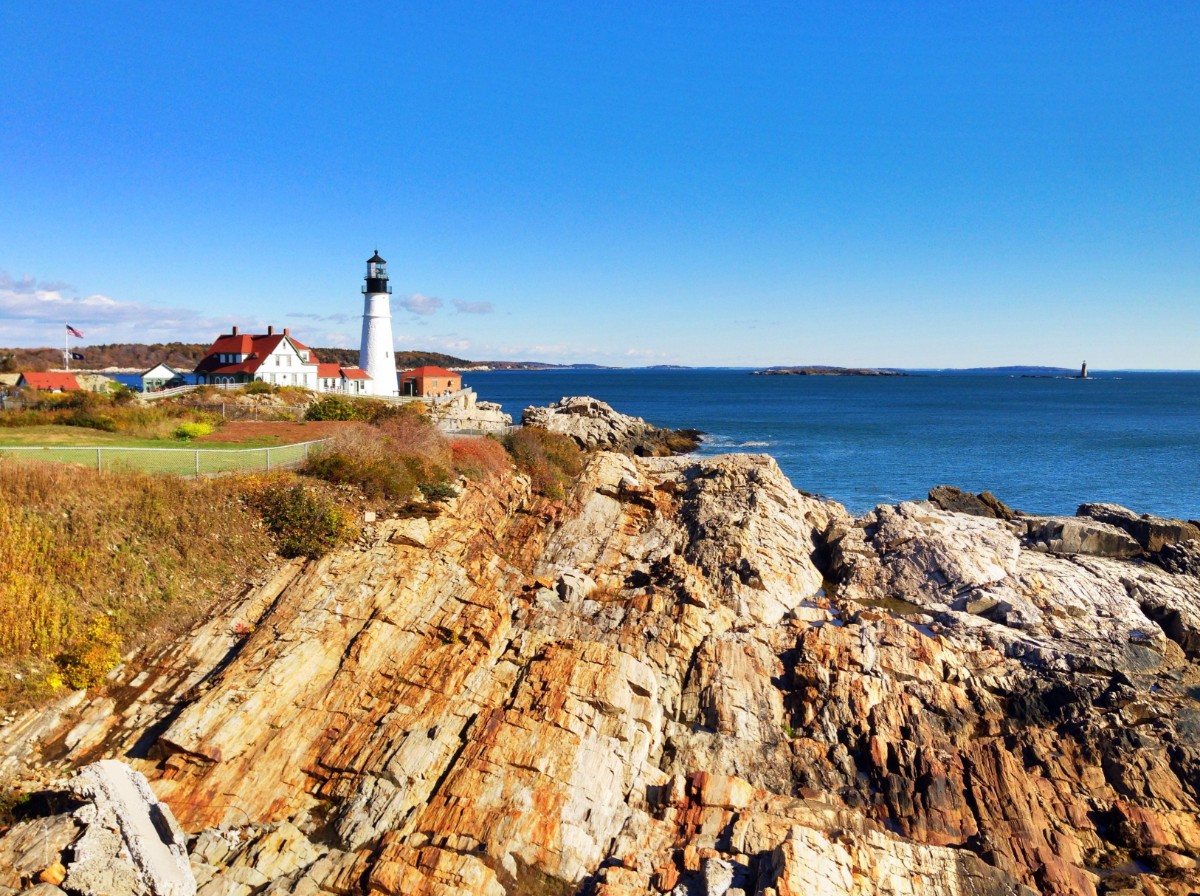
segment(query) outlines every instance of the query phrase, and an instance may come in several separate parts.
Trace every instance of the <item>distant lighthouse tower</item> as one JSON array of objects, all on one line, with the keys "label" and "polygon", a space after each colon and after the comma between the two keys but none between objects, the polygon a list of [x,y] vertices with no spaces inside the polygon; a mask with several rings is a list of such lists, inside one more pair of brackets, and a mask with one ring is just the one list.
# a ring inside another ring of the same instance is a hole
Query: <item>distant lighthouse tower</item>
[{"label": "distant lighthouse tower", "polygon": [[365,297],[359,365],[370,377],[370,394],[381,396],[394,396],[398,394],[397,373],[394,355],[390,303],[391,288],[389,284],[385,260],[376,253],[367,261],[367,273],[362,290]]}]

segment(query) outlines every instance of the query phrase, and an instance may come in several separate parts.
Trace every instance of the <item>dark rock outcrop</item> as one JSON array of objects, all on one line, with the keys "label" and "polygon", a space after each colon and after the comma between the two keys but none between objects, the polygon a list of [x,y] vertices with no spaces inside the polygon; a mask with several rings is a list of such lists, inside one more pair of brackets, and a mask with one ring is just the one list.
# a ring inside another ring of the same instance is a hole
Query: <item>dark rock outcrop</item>
[{"label": "dark rock outcrop", "polygon": [[1090,518],[1122,529],[1131,535],[1147,553],[1156,553],[1167,547],[1190,541],[1200,542],[1200,527],[1190,522],[1137,513],[1119,505],[1106,503],[1086,503],[1078,507],[1077,516]]},{"label": "dark rock outcrop", "polygon": [[1015,519],[1017,514],[1003,502],[987,491],[976,494],[964,491],[953,486],[943,485],[932,488],[928,494],[928,500],[941,509],[947,511],[1006,520]]}]

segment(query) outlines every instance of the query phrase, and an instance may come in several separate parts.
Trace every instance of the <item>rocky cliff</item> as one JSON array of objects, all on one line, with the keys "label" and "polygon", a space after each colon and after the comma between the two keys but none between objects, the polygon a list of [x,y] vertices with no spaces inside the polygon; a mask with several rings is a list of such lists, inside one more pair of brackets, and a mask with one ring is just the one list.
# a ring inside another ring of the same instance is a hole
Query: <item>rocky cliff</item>
[{"label": "rocky cliff", "polygon": [[0,894],[37,882],[43,892],[102,893],[71,882],[82,840],[91,834],[58,776],[98,759],[119,758],[143,775],[189,836],[190,866],[200,896],[257,894],[703,894],[707,896],[853,894],[1193,893],[1200,889],[1200,586],[1189,529],[1155,528],[1157,542],[1109,505],[1052,523],[954,513],[923,502],[881,508],[856,521],[838,505],[798,493],[768,457],[646,458],[596,453],[566,502],[541,500],[514,474],[467,486],[436,519],[385,519],[368,524],[359,545],[316,561],[283,563],[183,639],[126,659],[103,695],[74,694],[49,710],[12,719],[0,730],[0,771],[39,791],[0,843]]}]

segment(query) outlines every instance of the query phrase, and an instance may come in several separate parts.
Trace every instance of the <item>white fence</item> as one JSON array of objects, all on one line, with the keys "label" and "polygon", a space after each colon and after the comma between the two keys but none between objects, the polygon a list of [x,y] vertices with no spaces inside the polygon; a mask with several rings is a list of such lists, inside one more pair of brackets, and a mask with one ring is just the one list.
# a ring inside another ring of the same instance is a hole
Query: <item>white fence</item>
[{"label": "white fence", "polygon": [[316,447],[330,440],[322,439],[288,445],[242,449],[140,448],[108,447],[0,447],[0,458],[79,464],[103,471],[137,471],[192,476],[237,472],[267,471],[301,464]]}]

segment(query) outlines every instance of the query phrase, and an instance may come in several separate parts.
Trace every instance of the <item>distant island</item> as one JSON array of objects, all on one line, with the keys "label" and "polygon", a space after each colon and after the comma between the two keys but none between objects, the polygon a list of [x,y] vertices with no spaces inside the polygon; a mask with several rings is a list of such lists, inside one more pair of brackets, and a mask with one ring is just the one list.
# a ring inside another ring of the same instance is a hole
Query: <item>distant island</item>
[{"label": "distant island", "polygon": [[804,376],[909,376],[910,374],[898,370],[865,368],[847,368],[831,366],[813,365],[815,366],[786,366],[772,367],[751,371],[751,375],[781,375]]}]

